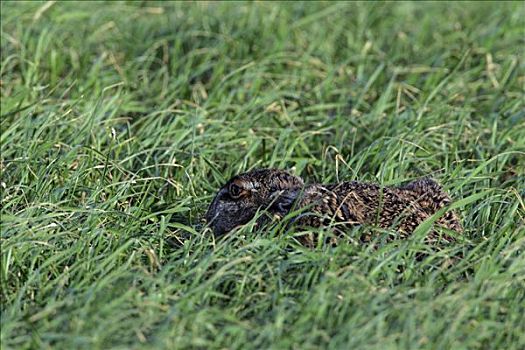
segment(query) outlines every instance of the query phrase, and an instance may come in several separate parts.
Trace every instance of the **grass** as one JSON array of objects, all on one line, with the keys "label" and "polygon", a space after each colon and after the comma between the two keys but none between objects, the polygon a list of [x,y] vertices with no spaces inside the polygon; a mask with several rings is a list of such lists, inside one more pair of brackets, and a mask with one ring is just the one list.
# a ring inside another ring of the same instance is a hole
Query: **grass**
[{"label": "grass", "polygon": [[[522,3],[157,3],[143,2],[81,3],[1,2],[1,349],[207,348],[380,349],[523,349],[525,345],[525,141],[524,64],[525,10]],[[291,234],[272,230],[252,233],[248,228],[215,240],[201,219],[215,191],[229,176],[254,167],[286,167],[310,181],[331,182],[349,178],[395,185],[428,174],[439,180],[455,199],[466,231],[456,242],[417,261],[414,256],[430,249],[419,234],[407,240],[384,241],[388,234],[373,230],[376,244],[358,244],[352,239],[336,247],[320,246],[311,250],[298,245]],[[458,252],[464,257],[449,268],[445,263]]]}]

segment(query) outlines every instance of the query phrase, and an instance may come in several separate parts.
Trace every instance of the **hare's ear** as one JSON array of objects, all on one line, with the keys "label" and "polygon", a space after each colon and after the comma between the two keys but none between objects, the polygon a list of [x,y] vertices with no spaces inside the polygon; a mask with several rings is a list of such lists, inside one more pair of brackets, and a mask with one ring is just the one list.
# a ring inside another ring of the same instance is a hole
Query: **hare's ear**
[{"label": "hare's ear", "polygon": [[423,194],[433,192],[443,192],[442,187],[435,181],[428,177],[424,177],[426,178],[419,179],[409,183],[401,187],[402,189],[409,190],[415,192],[419,194]]},{"label": "hare's ear", "polygon": [[279,214],[283,216],[287,214],[291,210],[296,199],[299,194],[300,189],[289,189],[285,190],[281,190],[273,192],[271,196],[272,200],[271,205],[270,203],[269,210],[272,212]]}]

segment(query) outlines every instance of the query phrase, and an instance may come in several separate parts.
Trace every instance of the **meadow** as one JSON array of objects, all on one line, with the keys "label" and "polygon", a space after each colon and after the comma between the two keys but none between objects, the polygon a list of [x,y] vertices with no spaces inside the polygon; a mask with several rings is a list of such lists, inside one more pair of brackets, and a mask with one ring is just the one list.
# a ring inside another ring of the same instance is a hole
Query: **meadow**
[{"label": "meadow", "polygon": [[[319,349],[525,349],[525,8],[522,2],[413,2],[387,3],[365,2],[223,2],[1,2],[1,129],[0,182],[1,188],[0,345],[1,349]],[[233,174],[259,167],[287,168],[311,182],[360,180],[392,185],[431,175],[451,194],[465,229],[454,243],[435,249],[424,242],[425,228],[406,240],[386,240],[396,233],[360,226],[337,246],[322,244],[311,250],[298,244],[293,233],[274,228],[253,230],[250,224],[223,237],[214,237],[202,218],[216,190]],[[375,242],[366,245],[357,238],[372,233]]]}]

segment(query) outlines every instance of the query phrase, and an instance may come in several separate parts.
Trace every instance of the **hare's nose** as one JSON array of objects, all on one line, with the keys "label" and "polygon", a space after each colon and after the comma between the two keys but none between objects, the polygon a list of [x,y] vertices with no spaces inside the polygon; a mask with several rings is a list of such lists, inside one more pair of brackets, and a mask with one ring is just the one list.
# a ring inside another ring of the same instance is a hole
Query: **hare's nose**
[{"label": "hare's nose", "polygon": [[205,215],[206,221],[209,223],[217,216],[219,203],[224,197],[226,194],[227,196],[227,190],[224,188],[222,188],[213,199]]}]

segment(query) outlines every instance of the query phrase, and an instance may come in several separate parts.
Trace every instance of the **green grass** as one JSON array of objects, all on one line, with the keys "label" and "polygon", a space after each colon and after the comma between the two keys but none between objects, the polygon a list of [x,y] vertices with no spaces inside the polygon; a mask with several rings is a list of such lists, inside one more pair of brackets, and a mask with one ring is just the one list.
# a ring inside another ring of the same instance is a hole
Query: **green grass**
[{"label": "green grass", "polygon": [[[206,349],[283,348],[390,349],[525,349],[525,61],[525,11],[523,3],[130,3],[17,3],[1,2],[1,349],[201,348]],[[251,232],[248,228],[216,240],[205,226],[202,217],[215,191],[230,175],[256,167],[288,168],[310,181],[330,182],[349,178],[395,185],[428,174],[439,180],[457,201],[466,233],[438,252],[425,245],[422,235],[386,243],[388,233],[375,231],[375,244],[365,245],[352,238],[336,247],[320,246],[311,251],[296,244],[292,232]],[[464,257],[449,268],[446,261],[460,252]],[[421,262],[414,258],[421,251],[432,252]]]}]

